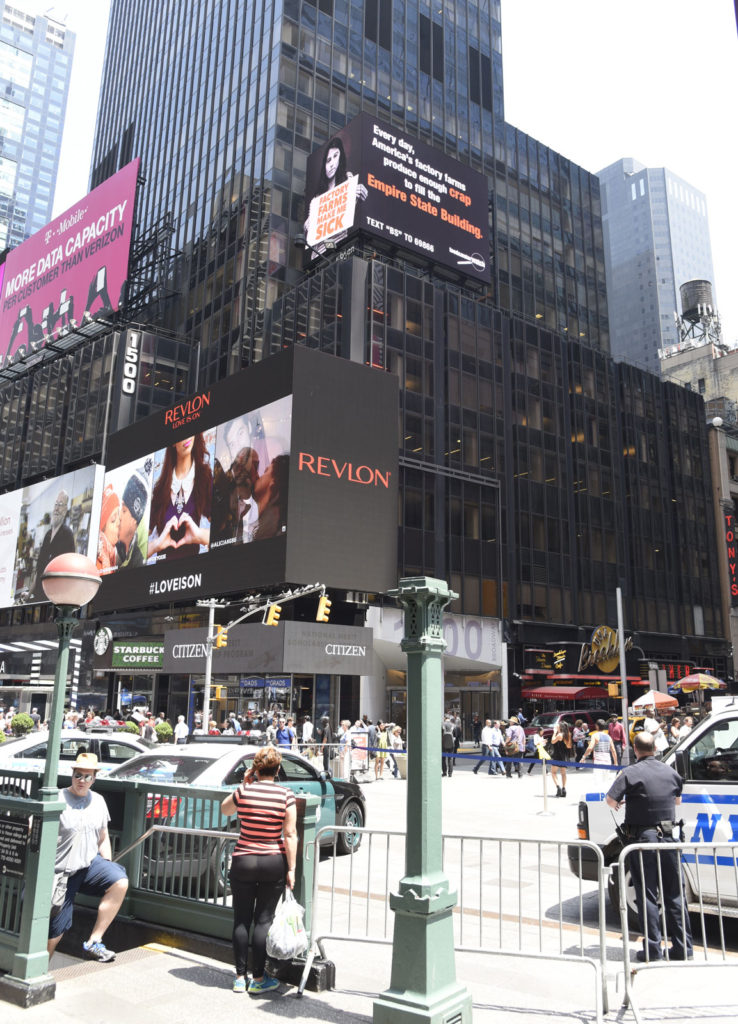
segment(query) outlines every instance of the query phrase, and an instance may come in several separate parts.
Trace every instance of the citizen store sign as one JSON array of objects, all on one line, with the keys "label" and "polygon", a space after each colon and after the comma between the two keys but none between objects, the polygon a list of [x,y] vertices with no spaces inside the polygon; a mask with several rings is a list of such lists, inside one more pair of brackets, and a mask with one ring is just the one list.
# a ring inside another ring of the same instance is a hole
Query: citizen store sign
[{"label": "citizen store sign", "polygon": [[[372,649],[372,630],[363,627],[324,625],[287,620],[274,627],[267,627],[260,623],[236,626],[228,630],[228,647],[219,649],[213,648],[213,669],[221,674],[252,674],[290,672],[365,675],[371,671]],[[207,653],[206,643],[207,631],[203,629],[168,631],[164,636],[163,671],[173,673],[204,673]]]}]

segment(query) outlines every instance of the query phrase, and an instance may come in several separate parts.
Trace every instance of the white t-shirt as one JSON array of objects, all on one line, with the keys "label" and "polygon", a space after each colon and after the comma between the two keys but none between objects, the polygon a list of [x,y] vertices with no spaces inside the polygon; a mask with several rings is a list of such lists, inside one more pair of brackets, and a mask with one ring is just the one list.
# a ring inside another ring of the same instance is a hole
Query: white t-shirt
[{"label": "white t-shirt", "polygon": [[643,730],[653,735],[659,730],[659,725],[655,718],[645,716],[643,723]]},{"label": "white t-shirt", "polygon": [[654,746],[657,752],[662,752],[669,748],[669,743],[661,728],[658,727],[654,735]]},{"label": "white t-shirt", "polygon": [[175,740],[182,739],[186,739],[189,734],[189,729],[188,725],[184,722],[178,722],[175,726],[174,730],[174,734]]},{"label": "white t-shirt", "polygon": [[60,794],[67,806],[61,814],[55,864],[55,871],[72,872],[89,866],[97,855],[102,832],[106,829],[110,818],[103,796],[94,792],[89,792],[81,797],[74,796],[70,789],[63,789]]}]

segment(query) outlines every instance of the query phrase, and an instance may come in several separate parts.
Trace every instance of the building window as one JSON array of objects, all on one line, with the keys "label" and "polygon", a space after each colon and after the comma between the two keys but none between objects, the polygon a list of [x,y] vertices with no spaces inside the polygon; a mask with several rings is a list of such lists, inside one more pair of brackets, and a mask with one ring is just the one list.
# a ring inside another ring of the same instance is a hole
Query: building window
[{"label": "building window", "polygon": [[705,379],[701,377],[698,381],[698,390],[700,394],[704,394],[706,389]]},{"label": "building window", "polygon": [[365,35],[367,39],[376,43],[388,51],[392,50],[392,0],[366,0],[365,13]]},{"label": "building window", "polygon": [[420,19],[419,44],[419,66],[421,71],[430,75],[439,82],[444,82],[444,48],[443,27],[421,14]]},{"label": "building window", "polygon": [[492,81],[492,70],[490,58],[474,47],[469,46],[469,80],[470,100],[492,112],[492,98],[493,94]]}]

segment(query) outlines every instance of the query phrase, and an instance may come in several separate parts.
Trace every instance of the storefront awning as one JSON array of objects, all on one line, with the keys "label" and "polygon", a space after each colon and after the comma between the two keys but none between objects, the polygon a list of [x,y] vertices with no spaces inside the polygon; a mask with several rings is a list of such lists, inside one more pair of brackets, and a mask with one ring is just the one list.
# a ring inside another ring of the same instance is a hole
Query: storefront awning
[{"label": "storefront awning", "polygon": [[569,686],[557,685],[555,686],[536,686],[522,689],[521,694],[524,699],[553,699],[568,700],[608,698],[608,690],[598,686]]}]

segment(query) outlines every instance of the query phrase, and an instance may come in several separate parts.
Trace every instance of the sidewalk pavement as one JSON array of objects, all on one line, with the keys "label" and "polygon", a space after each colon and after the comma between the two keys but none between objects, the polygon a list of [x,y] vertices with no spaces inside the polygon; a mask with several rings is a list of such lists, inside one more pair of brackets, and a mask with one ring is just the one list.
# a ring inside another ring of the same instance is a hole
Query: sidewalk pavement
[{"label": "sidewalk pavement", "polygon": [[[277,993],[256,997],[231,992],[232,968],[222,961],[156,943],[122,952],[112,964],[96,964],[57,954],[51,967],[57,982],[56,1000],[25,1010],[3,1003],[0,1012],[3,1024],[142,1024],[160,1015],[169,1024],[199,1024],[230,1019],[243,1012],[255,1024],[294,1019],[340,1024],[370,1024],[374,999],[390,981],[391,947],[378,944],[328,941],[327,954],[336,964],[336,990],[295,996],[296,989],[285,985]],[[474,1024],[582,1024],[595,1020],[594,971],[587,964],[467,953],[456,953],[457,978],[472,994]],[[652,970],[638,979],[643,1021],[671,1024],[688,1020],[695,1024],[734,1024],[738,1008],[736,1001],[736,968],[716,970],[690,965],[679,965]],[[610,987],[611,1010],[604,1018],[610,1024],[634,1017],[620,1006],[622,995]],[[690,1004],[709,996],[710,1006],[699,1007]]]}]

